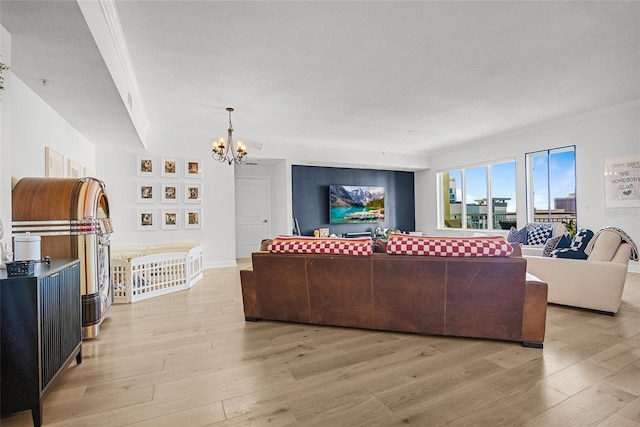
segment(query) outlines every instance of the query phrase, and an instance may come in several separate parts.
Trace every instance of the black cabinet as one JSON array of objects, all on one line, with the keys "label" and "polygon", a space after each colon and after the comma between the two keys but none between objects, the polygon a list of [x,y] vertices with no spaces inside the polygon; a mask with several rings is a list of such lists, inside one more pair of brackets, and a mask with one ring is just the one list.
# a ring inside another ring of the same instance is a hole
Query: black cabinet
[{"label": "black cabinet", "polygon": [[81,363],[82,324],[82,304],[80,284],[80,266],[78,260],[55,260],[48,266],[44,264],[37,264],[33,275],[7,278],[5,270],[0,274],[1,338],[1,352],[0,391],[2,415],[27,409],[31,409],[34,426],[39,426],[41,422],[42,399],[75,356],[77,363]]}]

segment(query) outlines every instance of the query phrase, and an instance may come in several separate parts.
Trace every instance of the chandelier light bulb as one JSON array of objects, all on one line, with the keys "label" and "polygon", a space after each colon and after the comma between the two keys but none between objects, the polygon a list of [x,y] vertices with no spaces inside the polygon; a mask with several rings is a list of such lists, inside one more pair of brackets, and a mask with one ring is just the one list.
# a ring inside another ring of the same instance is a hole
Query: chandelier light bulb
[{"label": "chandelier light bulb", "polygon": [[241,140],[238,140],[237,145],[237,151],[238,155],[242,156],[246,154],[246,152],[247,152],[245,143]]}]

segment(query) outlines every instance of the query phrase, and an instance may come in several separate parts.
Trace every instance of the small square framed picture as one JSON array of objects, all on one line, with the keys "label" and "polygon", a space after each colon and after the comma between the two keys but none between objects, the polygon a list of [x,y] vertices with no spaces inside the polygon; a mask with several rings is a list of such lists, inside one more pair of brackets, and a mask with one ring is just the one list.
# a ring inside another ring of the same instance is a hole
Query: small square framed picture
[{"label": "small square framed picture", "polygon": [[184,167],[184,174],[185,178],[202,178],[201,162],[201,158],[185,158]]},{"label": "small square framed picture", "polygon": [[162,230],[177,230],[179,227],[179,209],[166,209],[162,211]]},{"label": "small square framed picture", "polygon": [[178,183],[162,183],[162,203],[178,203],[179,200],[178,195]]},{"label": "small square framed picture", "polygon": [[155,176],[155,170],[156,164],[154,156],[137,156],[137,176]]},{"label": "small square framed picture", "polygon": [[162,157],[161,162],[161,177],[169,177],[178,178],[178,159],[175,157]]},{"label": "small square framed picture", "polygon": [[137,183],[137,201],[140,203],[155,203],[155,183]]},{"label": "small square framed picture", "polygon": [[196,184],[188,183],[184,183],[184,203],[201,203],[202,197],[202,184],[198,183]]},{"label": "small square framed picture", "polygon": [[156,230],[156,211],[153,209],[146,210],[142,209],[137,211],[137,220],[138,230]]},{"label": "small square framed picture", "polygon": [[202,209],[200,208],[193,209],[185,209],[185,218],[184,216],[185,224],[185,229],[197,229],[202,228]]}]

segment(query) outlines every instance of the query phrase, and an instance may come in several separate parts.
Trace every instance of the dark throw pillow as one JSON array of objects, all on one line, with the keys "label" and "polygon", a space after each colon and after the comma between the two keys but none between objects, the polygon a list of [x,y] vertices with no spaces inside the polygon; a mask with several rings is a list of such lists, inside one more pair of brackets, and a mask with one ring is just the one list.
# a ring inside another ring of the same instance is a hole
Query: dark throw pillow
[{"label": "dark throw pillow", "polygon": [[560,240],[556,246],[556,248],[554,249],[569,248],[571,245],[572,241],[570,237],[566,234],[565,234],[563,235],[562,235]]}]

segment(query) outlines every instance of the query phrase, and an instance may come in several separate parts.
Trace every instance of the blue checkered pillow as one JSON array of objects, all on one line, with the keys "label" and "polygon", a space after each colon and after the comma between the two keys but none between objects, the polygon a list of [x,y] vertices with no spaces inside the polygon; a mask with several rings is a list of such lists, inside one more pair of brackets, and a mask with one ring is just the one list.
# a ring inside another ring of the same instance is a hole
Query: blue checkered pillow
[{"label": "blue checkered pillow", "polygon": [[552,229],[550,225],[546,224],[539,224],[531,223],[527,225],[527,238],[526,245],[545,245],[546,241],[550,238],[552,233]]},{"label": "blue checkered pillow", "polygon": [[521,228],[523,229],[518,230],[514,227],[511,227],[507,236],[507,242],[511,243],[515,243],[526,244],[527,236],[527,231],[526,227]]},{"label": "blue checkered pillow", "polygon": [[588,243],[594,235],[593,231],[586,229],[580,229],[576,234],[569,247],[565,248],[559,248],[552,251],[550,255],[551,257],[577,259],[587,259],[588,255],[584,252]]},{"label": "blue checkered pillow", "polygon": [[580,229],[576,234],[573,239],[571,243],[570,248],[584,251],[587,245],[591,239],[594,235],[593,231],[586,229]]}]

